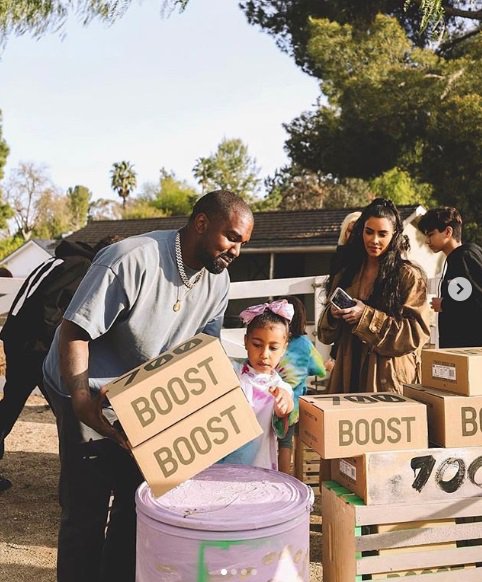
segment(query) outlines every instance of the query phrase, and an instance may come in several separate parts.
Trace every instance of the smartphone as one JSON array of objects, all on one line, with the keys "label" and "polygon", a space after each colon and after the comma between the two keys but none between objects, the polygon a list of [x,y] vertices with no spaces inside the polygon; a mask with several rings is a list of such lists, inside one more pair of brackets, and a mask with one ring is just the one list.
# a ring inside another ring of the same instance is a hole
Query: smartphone
[{"label": "smartphone", "polygon": [[352,307],[356,305],[356,301],[340,287],[337,287],[331,296],[329,301],[338,309],[344,309]]}]

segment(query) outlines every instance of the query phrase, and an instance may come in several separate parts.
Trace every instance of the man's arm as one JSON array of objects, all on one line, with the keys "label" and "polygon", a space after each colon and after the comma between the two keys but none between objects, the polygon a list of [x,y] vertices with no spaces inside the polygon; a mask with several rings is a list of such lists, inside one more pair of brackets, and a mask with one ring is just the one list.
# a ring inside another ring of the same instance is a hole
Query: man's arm
[{"label": "man's arm", "polygon": [[102,413],[102,403],[105,398],[106,391],[103,387],[97,395],[92,397],[88,382],[89,336],[83,329],[73,322],[64,319],[61,324],[59,340],[60,368],[62,380],[71,396],[73,409],[75,414],[79,420],[103,436],[119,443],[123,448],[128,448],[127,442],[121,433],[114,429]]}]

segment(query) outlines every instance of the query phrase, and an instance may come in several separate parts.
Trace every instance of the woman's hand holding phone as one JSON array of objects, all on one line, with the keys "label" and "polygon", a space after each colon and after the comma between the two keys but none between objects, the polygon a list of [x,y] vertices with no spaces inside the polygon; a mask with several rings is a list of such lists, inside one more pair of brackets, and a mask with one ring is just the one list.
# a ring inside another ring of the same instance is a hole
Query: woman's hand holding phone
[{"label": "woman's hand holding phone", "polygon": [[362,315],[365,308],[365,304],[361,300],[355,299],[353,300],[356,302],[354,306],[346,309],[338,310],[338,317],[340,317],[349,324],[352,325],[356,324],[360,319]]}]

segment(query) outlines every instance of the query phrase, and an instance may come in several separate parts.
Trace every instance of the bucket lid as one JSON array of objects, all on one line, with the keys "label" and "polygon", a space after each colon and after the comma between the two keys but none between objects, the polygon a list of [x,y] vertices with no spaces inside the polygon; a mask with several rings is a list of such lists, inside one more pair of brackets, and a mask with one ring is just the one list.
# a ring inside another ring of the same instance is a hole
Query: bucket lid
[{"label": "bucket lid", "polygon": [[295,478],[280,472],[243,465],[221,464],[212,466],[158,498],[154,497],[149,487],[145,482],[139,487],[136,497],[137,510],[157,521],[189,529],[202,529],[214,531],[234,531],[260,529],[292,520],[302,514],[310,511],[313,500],[313,490]]}]

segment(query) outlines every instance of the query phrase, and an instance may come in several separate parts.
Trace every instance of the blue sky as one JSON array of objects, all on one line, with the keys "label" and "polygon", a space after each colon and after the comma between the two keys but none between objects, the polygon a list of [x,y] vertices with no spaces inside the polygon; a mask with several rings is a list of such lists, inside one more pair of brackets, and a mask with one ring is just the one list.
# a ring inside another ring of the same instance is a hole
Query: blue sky
[{"label": "blue sky", "polygon": [[261,176],[265,176],[287,161],[283,146],[286,135],[281,125],[312,106],[319,94],[318,83],[297,68],[291,58],[279,51],[272,38],[248,24],[236,0],[191,0],[185,12],[161,19],[159,0],[140,3],[134,1],[126,16],[110,27],[95,23],[84,28],[74,22],[69,23],[65,38],[51,34],[37,41],[27,37],[10,39],[0,61],[0,108],[3,114],[3,134],[11,150],[5,174],[21,160],[47,165],[52,180],[62,188],[82,184],[90,188],[95,197],[117,197],[110,189],[109,173],[113,163],[126,159],[133,163],[138,174],[138,184],[158,179],[160,166],[175,171],[177,176],[195,184],[191,171],[196,159],[213,153],[223,137],[243,139],[261,168]]}]

